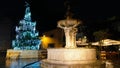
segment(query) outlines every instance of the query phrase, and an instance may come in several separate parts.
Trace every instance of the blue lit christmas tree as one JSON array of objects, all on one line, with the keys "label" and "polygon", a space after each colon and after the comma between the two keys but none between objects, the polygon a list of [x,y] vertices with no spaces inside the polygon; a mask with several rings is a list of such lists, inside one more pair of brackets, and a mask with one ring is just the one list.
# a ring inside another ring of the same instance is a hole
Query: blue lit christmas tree
[{"label": "blue lit christmas tree", "polygon": [[39,33],[37,32],[35,26],[36,28],[36,22],[32,22],[31,17],[30,6],[26,1],[26,7],[24,19],[20,20],[19,25],[18,27],[17,25],[15,30],[17,35],[16,34],[16,39],[12,41],[12,47],[16,50],[39,50],[39,49],[41,42],[38,36],[39,36]]}]

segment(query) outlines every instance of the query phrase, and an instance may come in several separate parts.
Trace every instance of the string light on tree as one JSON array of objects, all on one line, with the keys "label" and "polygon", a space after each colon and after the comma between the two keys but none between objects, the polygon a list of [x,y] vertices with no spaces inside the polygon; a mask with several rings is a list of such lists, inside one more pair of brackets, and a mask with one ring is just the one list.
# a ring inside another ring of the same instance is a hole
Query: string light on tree
[{"label": "string light on tree", "polygon": [[36,22],[32,22],[31,17],[30,6],[26,1],[26,7],[24,19],[20,20],[19,25],[18,27],[17,25],[15,30],[17,34],[16,37],[16,39],[12,41],[12,47],[16,50],[38,50],[40,46],[41,42],[38,36],[39,36],[38,30],[37,32],[35,26],[36,28]]}]

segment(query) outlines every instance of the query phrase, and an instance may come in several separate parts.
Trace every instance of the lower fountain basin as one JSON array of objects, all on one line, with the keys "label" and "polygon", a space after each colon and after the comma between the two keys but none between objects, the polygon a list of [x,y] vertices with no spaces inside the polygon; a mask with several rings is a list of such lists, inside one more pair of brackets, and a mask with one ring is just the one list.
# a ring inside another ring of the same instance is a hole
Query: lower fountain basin
[{"label": "lower fountain basin", "polygon": [[48,53],[47,59],[50,60],[63,61],[85,61],[85,60],[89,61],[93,60],[91,61],[96,60],[96,49],[90,48],[69,48],[71,49],[65,48],[49,48],[51,49],[47,49]]},{"label": "lower fountain basin", "polygon": [[105,68],[105,64],[100,61],[99,62],[96,58],[96,49],[90,48],[69,48],[71,49],[65,48],[51,48],[46,50],[48,51],[47,55],[48,53],[47,59],[41,60],[41,67],[44,68]]}]

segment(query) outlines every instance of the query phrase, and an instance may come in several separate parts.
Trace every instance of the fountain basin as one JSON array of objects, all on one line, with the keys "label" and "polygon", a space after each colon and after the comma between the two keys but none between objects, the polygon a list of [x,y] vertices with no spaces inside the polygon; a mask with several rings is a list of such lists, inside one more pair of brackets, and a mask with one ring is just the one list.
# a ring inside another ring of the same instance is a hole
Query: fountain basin
[{"label": "fountain basin", "polygon": [[41,67],[46,68],[89,68],[87,67],[91,68],[95,67],[96,68],[104,68],[105,66],[105,64],[100,61],[99,62],[96,58],[96,49],[92,48],[51,48],[46,50],[48,51],[47,55],[48,53],[47,58],[48,59],[45,59],[41,60]]},{"label": "fountain basin", "polygon": [[89,61],[93,60],[91,61],[96,60],[96,49],[90,48],[52,48],[54,49],[51,48],[46,50],[48,51],[48,54],[47,59],[50,60],[63,61],[83,61],[88,60],[86,61],[90,60]]}]

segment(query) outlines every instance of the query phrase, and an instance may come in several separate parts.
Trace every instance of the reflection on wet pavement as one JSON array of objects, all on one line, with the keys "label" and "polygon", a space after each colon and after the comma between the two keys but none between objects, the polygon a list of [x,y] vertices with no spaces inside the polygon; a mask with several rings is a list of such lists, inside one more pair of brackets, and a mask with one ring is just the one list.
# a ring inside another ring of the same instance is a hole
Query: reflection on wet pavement
[{"label": "reflection on wet pavement", "polygon": [[[40,65],[41,61],[40,63],[40,59],[17,59],[19,60],[10,59],[0,58],[0,68],[41,68]],[[105,61],[107,65],[107,67],[105,68],[120,68],[120,61],[118,60],[114,61],[112,61],[108,62],[110,61],[107,62]]]},{"label": "reflection on wet pavement", "polygon": [[40,68],[40,63],[39,59],[17,59],[19,60],[11,59],[6,59],[6,66],[5,64],[6,68],[30,68],[28,67],[35,68]]},{"label": "reflection on wet pavement", "polygon": [[[18,60],[12,59],[6,59],[4,55],[0,55],[0,68],[41,68],[40,65],[41,61],[40,63],[40,59],[16,59]],[[111,68],[113,67],[114,68],[120,68],[120,60],[111,60],[107,62],[106,61],[105,59],[106,65],[107,63],[107,67],[105,68],[109,67],[108,68],[112,67]]]}]

